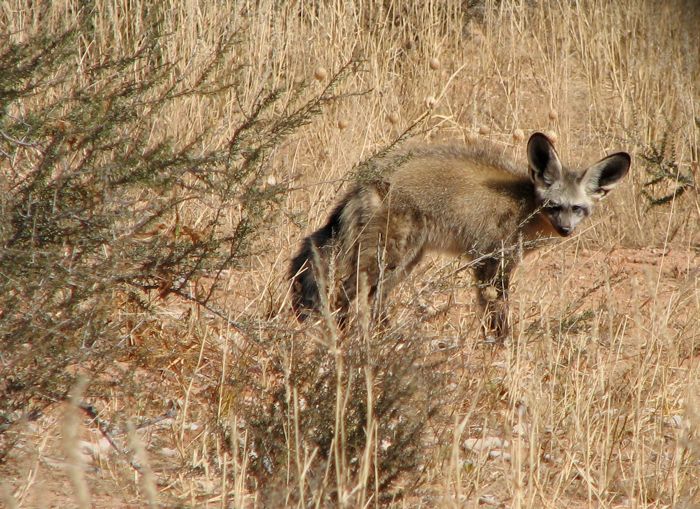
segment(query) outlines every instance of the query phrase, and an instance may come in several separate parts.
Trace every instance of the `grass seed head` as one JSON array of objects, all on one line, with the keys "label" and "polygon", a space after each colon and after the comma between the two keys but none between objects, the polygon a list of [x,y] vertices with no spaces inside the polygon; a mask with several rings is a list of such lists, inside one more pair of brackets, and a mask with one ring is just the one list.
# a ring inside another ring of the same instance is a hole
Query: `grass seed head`
[{"label": "grass seed head", "polygon": [[324,67],[320,66],[315,69],[314,74],[314,78],[318,81],[322,81],[326,79],[328,74],[326,69]]}]

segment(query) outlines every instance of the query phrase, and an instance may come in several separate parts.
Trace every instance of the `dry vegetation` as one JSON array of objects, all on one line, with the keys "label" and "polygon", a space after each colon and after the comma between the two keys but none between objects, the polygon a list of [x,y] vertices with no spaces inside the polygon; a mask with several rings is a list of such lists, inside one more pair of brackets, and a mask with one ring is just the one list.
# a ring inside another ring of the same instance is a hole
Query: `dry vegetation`
[{"label": "dry vegetation", "polygon": [[[0,334],[0,503],[8,507],[92,506],[269,507],[700,507],[700,201],[697,190],[700,137],[700,9],[694,1],[551,2],[507,1],[151,2],[100,0],[85,2],[0,2],[0,52],[16,73],[1,69],[0,236]],[[524,161],[524,136],[535,130],[550,131],[565,162],[586,163],[619,148],[633,153],[632,175],[598,210],[579,235],[526,260],[516,273],[512,301],[514,328],[509,346],[494,350],[479,344],[477,303],[464,261],[432,258],[392,295],[390,327],[370,334],[342,333],[326,323],[300,325],[291,318],[285,268],[300,238],[320,225],[359,163],[398,140],[491,142]],[[63,234],[35,233],[34,209],[59,200],[66,180],[90,191],[68,200],[95,213],[62,219]],[[63,53],[20,53],[77,25],[78,34],[64,40]],[[90,180],[97,166],[114,175]],[[39,126],[21,138],[17,125]]]}]

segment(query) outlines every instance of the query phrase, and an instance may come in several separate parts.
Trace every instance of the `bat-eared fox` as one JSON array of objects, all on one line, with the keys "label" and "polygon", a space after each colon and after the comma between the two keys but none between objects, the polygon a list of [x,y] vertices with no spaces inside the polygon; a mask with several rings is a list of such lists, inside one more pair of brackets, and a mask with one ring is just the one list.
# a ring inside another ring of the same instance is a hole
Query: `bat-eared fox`
[{"label": "bat-eared fox", "polygon": [[367,310],[370,302],[383,301],[394,286],[409,274],[428,251],[466,255],[471,259],[478,283],[480,300],[485,311],[483,324],[487,338],[502,341],[508,330],[507,298],[510,275],[522,255],[539,247],[549,238],[569,236],[583,219],[590,215],[595,201],[606,195],[628,172],[632,158],[625,152],[613,153],[581,171],[564,167],[550,140],[543,133],[533,133],[527,144],[528,172],[487,147],[432,146],[406,149],[380,160],[375,176],[355,185],[333,210],[326,224],[303,240],[301,248],[290,264],[289,276],[292,281],[292,303],[298,319],[303,319],[316,310],[327,309],[344,322],[351,302],[357,295],[364,296]]}]

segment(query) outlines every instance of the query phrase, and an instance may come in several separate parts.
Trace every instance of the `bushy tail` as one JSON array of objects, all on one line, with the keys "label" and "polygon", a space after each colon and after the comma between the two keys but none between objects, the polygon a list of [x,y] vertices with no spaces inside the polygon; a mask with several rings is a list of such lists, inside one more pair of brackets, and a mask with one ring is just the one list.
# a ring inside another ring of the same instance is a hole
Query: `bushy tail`
[{"label": "bushy tail", "polygon": [[[312,311],[321,309],[321,298],[318,281],[319,277],[324,278],[328,274],[318,274],[319,270],[324,272],[329,260],[324,259],[330,256],[330,249],[333,243],[337,239],[341,224],[341,216],[347,201],[343,201],[334,209],[325,225],[304,239],[300,251],[291,261],[288,275],[292,282],[292,306],[299,320],[304,320]],[[318,259],[314,254],[314,250],[318,255]],[[319,263],[314,262],[315,257]]]}]

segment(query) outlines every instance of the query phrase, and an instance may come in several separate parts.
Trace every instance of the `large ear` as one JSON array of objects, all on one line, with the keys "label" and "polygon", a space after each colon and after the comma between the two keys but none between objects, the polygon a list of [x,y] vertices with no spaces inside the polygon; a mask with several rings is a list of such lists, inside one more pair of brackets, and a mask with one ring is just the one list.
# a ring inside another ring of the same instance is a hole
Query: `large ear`
[{"label": "large ear", "polygon": [[608,192],[613,189],[628,172],[631,163],[631,159],[630,155],[624,152],[619,152],[606,157],[593,165],[586,170],[582,176],[582,180],[587,194],[595,199],[600,199],[607,195]]},{"label": "large ear", "polygon": [[530,177],[533,182],[548,187],[561,178],[563,172],[561,163],[555,149],[548,137],[542,133],[536,132],[530,138],[528,142],[527,149]]}]

